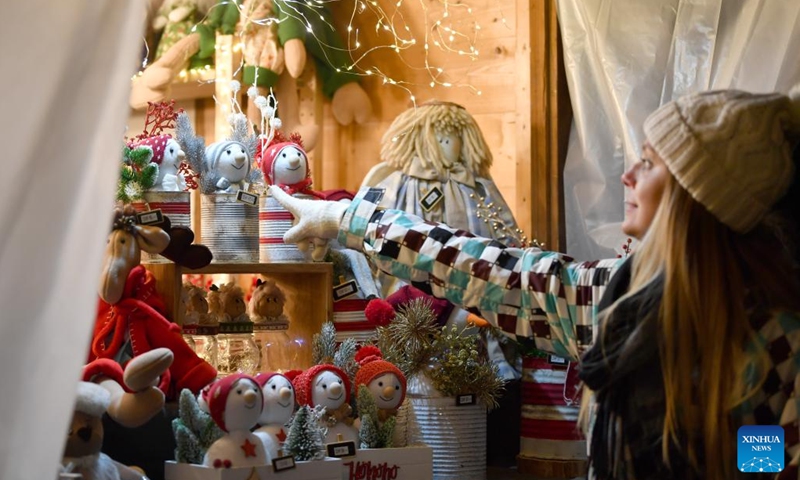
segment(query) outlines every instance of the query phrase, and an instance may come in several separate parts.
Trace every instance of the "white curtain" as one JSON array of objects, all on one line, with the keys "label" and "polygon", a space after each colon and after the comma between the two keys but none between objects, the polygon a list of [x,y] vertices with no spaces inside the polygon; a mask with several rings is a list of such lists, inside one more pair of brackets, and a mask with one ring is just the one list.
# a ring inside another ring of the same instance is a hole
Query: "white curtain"
[{"label": "white curtain", "polygon": [[564,59],[575,118],[571,134],[564,176],[567,252],[577,258],[588,260],[616,256],[626,239],[619,228],[623,219],[624,192],[620,178],[625,168],[638,159],[643,138],[641,126],[647,115],[661,105],[686,93],[719,88],[737,88],[756,92],[787,91],[800,80],[800,0],[558,0],[558,12],[564,48]]},{"label": "white curtain", "polygon": [[0,107],[2,114],[0,137],[3,186],[0,190],[0,477],[4,480],[55,479],[66,436],[81,368],[85,361],[97,304],[96,288],[105,239],[110,227],[112,204],[126,118],[131,75],[136,71],[146,4],[140,0],[2,1],[0,17],[6,19],[0,33]]}]

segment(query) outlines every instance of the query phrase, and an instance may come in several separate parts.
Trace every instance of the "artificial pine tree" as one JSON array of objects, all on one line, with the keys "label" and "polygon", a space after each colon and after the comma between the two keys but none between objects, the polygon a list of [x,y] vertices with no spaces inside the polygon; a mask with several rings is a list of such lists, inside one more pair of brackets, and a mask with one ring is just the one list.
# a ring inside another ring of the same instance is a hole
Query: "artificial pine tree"
[{"label": "artificial pine tree", "polygon": [[123,148],[123,155],[120,175],[118,183],[117,194],[117,200],[127,204],[143,198],[143,192],[153,187],[158,176],[158,164],[151,162],[153,152],[152,148],[148,146],[140,146],[131,148],[126,145]]},{"label": "artificial pine tree", "polygon": [[325,322],[322,326],[321,330],[319,334],[314,334],[312,338],[312,350],[313,362],[315,365],[332,363],[337,349],[335,334],[336,334],[335,325],[331,322]]},{"label": "artificial pine tree", "polygon": [[382,425],[379,420],[377,407],[373,395],[365,385],[360,385],[358,389],[358,402],[361,425],[359,433],[360,448],[391,448],[395,425],[396,417],[392,416],[387,419]]},{"label": "artificial pine tree", "polygon": [[327,432],[320,422],[325,410],[323,406],[314,408],[304,405],[299,408],[292,421],[284,446],[284,450],[288,453],[294,456],[295,460],[301,461],[318,460],[324,458],[324,444],[325,436]]},{"label": "artificial pine tree", "polygon": [[200,409],[195,397],[189,389],[182,389],[179,400],[179,417],[172,421],[172,426],[177,446],[175,454],[177,462],[184,463],[202,464],[205,453],[212,443],[223,436],[223,432],[212,419],[210,415]]}]

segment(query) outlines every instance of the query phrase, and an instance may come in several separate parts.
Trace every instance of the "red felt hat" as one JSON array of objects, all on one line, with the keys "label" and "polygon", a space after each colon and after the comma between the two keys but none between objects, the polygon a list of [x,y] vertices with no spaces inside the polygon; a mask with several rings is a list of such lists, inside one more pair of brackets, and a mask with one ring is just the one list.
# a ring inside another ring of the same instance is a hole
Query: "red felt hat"
[{"label": "red felt hat", "polygon": [[163,159],[166,145],[173,136],[166,134],[158,135],[145,138],[131,145],[132,148],[143,146],[147,146],[151,147],[153,154],[152,160],[150,161],[160,165]]},{"label": "red felt hat", "polygon": [[275,160],[282,150],[289,147],[295,147],[303,151],[302,146],[293,142],[281,142],[279,143],[275,143],[271,145],[263,152],[258,160],[258,165],[269,185],[274,185],[274,172],[273,168]]},{"label": "red felt hat", "polygon": [[331,364],[320,364],[312,367],[296,376],[292,381],[295,391],[296,401],[301,406],[305,405],[312,406],[311,383],[316,375],[325,371],[331,371],[340,377],[343,381],[343,386],[345,390],[345,403],[349,403],[351,386],[348,376],[339,368]]},{"label": "red felt hat", "polygon": [[382,353],[377,347],[371,346],[366,346],[359,349],[355,356],[355,360],[361,367],[358,371],[355,377],[356,389],[361,385],[368,386],[371,381],[377,377],[386,373],[393,373],[399,380],[402,386],[400,402],[401,405],[405,397],[406,389],[406,377],[395,365],[382,359]]},{"label": "red felt hat", "polygon": [[230,375],[219,380],[212,384],[207,397],[209,412],[212,418],[223,431],[228,432],[224,420],[225,407],[228,396],[234,384],[243,379],[251,381],[260,391],[260,386],[256,379],[249,375],[239,373]]}]

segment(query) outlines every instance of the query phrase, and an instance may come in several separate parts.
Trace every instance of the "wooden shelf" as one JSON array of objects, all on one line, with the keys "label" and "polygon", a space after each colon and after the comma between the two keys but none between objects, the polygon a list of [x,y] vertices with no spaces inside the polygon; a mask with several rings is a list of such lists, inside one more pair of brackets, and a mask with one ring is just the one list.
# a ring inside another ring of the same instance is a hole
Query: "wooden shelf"
[{"label": "wooden shelf", "polygon": [[194,270],[182,269],[182,274],[220,274],[224,273],[235,274],[269,274],[296,273],[300,272],[312,274],[331,272],[332,276],[332,263],[311,263],[289,262],[283,262],[281,263],[213,263],[203,268]]},{"label": "wooden shelf", "polygon": [[[143,265],[156,277],[156,288],[167,306],[167,317],[179,325],[183,323],[183,309],[180,301],[184,274],[212,274],[257,275],[274,280],[285,293],[287,300],[284,312],[290,320],[289,334],[294,338],[304,338],[304,345],[296,368],[309,368],[312,363],[311,337],[320,331],[323,323],[332,320],[333,312],[332,284],[333,274],[333,263],[213,263],[203,268],[194,270],[179,267],[171,263],[149,263]],[[240,277],[239,284],[245,286],[250,285],[250,279]],[[257,333],[255,339],[260,340]]]}]

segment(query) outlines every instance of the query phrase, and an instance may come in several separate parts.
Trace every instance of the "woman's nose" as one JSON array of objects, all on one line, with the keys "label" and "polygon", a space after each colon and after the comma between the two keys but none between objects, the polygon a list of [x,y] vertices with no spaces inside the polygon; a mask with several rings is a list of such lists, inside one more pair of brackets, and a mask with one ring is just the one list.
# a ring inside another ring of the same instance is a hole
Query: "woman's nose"
[{"label": "woman's nose", "polygon": [[633,166],[626,170],[621,176],[621,181],[626,187],[633,188],[635,181],[635,166]]}]

